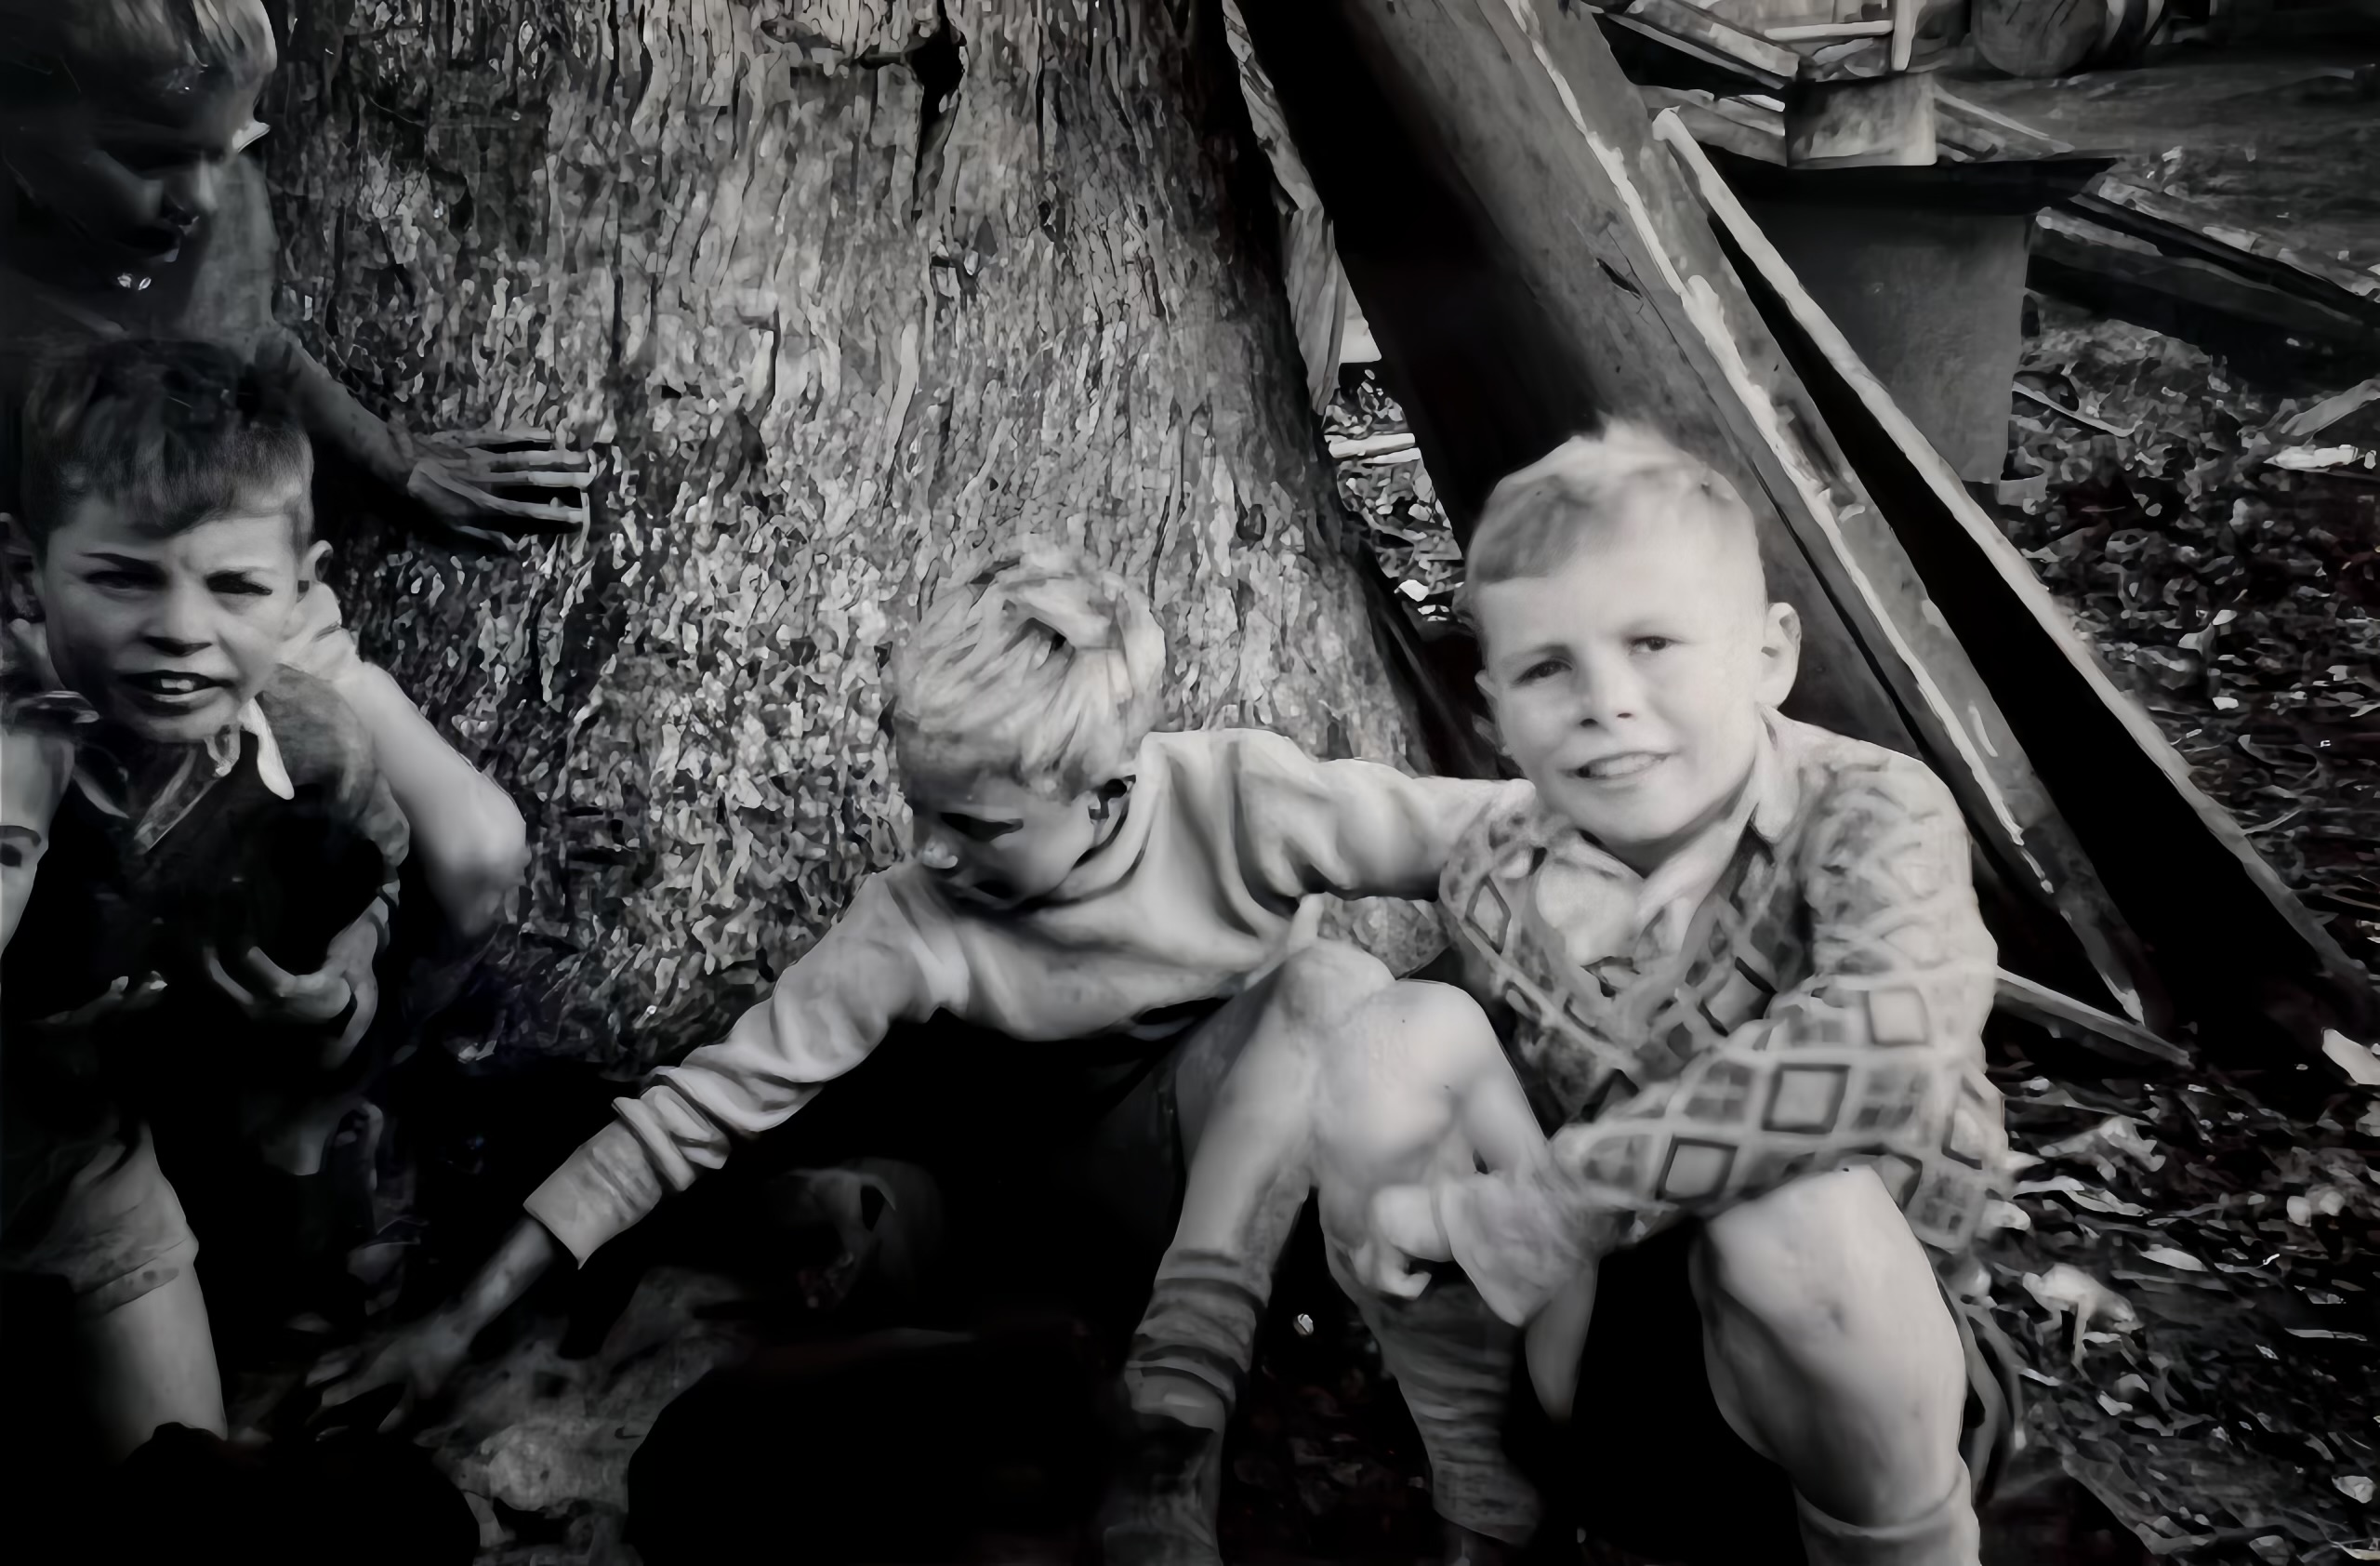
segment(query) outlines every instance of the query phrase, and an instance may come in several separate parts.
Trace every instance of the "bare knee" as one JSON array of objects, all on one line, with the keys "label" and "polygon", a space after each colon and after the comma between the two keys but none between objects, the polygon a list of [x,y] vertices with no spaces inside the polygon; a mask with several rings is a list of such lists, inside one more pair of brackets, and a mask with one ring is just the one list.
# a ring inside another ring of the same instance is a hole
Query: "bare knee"
[{"label": "bare knee", "polygon": [[1273,977],[1272,1007],[1288,1022],[1306,1028],[1332,1028],[1343,1023],[1353,1007],[1395,984],[1395,977],[1379,959],[1353,945],[1326,939],[1300,949],[1284,959]]},{"label": "bare knee", "polygon": [[1722,1214],[1707,1227],[1701,1281],[1713,1304],[1755,1320],[1784,1343],[1821,1353],[1840,1346],[1872,1353],[1883,1343],[1924,1331],[1937,1320],[1955,1340],[1929,1261],[1879,1178],[1870,1169],[1855,1168],[1804,1178]]},{"label": "bare knee", "polygon": [[1805,1178],[1721,1215],[1708,1226],[1696,1258],[1695,1288],[1706,1322],[1714,1392],[1738,1432],[1788,1467],[1807,1495],[1848,1520],[1934,1498],[1953,1469],[1966,1374],[1957,1330],[1923,1249],[1872,1170],[1854,1169]]}]

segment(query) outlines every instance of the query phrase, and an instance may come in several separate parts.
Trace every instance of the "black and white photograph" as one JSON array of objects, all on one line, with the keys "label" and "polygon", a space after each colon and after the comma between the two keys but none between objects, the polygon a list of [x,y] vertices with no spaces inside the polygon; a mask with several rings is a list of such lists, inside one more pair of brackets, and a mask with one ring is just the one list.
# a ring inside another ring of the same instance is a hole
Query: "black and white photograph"
[{"label": "black and white photograph", "polygon": [[2380,0],[0,0],[0,1556],[46,1566],[2285,1566],[2380,1561]]}]

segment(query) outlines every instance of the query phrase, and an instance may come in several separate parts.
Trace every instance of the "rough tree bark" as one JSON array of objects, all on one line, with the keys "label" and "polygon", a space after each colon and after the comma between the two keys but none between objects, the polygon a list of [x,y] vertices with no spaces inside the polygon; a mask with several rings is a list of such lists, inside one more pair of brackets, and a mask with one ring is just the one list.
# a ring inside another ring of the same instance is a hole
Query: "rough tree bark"
[{"label": "rough tree bark", "polygon": [[[605,470],[590,534],[509,562],[459,562],[399,548],[387,528],[360,523],[341,542],[344,593],[366,649],[524,804],[537,854],[509,963],[518,998],[495,1043],[569,1054],[628,1071],[714,1033],[828,924],[861,876],[898,856],[906,828],[881,726],[884,657],[926,571],[1024,522],[1062,532],[1147,585],[1174,647],[1167,723],[1275,725],[1320,751],[1414,757],[1408,717],[1370,637],[1283,305],[1261,178],[1210,0],[297,0],[271,100],[271,175],[284,251],[279,312],[363,396],[416,427],[547,427],[600,448]],[[1421,952],[1418,921],[1374,908],[1355,911],[1368,936],[1408,958]]]}]

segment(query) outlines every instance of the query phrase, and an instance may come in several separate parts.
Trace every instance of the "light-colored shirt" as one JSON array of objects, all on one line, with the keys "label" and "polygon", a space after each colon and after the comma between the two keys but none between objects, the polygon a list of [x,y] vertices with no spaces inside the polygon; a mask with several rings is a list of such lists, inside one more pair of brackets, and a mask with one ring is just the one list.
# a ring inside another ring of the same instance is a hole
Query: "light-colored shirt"
[{"label": "light-colored shirt", "polygon": [[1383,764],[1355,760],[1318,762],[1276,734],[1225,730],[1151,735],[1140,750],[1126,816],[1114,837],[1078,866],[1051,896],[1022,911],[994,915],[950,901],[921,866],[904,862],[866,881],[840,920],[724,1038],[666,1069],[528,1199],[526,1209],[582,1261],[676,1190],[723,1165],[739,1144],[783,1123],[871,1053],[893,1027],[944,1013],[1027,1043],[1181,1027],[1180,1009],[1231,995],[1285,954],[1304,902],[1315,896],[1431,897],[1452,845],[1474,817],[1527,786],[1408,776]]}]

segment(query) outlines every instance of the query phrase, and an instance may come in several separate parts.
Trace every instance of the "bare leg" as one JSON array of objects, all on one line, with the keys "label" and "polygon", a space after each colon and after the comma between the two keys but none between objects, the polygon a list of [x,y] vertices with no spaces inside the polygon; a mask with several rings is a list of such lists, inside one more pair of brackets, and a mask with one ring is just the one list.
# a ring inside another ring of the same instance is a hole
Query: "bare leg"
[{"label": "bare leg", "polygon": [[1270,980],[1247,1042],[1206,1108],[1198,1072],[1183,1083],[1183,1140],[1193,1150],[1183,1214],[1162,1262],[1123,1374],[1140,1471],[1125,1482],[1104,1538],[1110,1566],[1220,1562],[1214,1522],[1220,1501],[1222,1437],[1250,1361],[1281,1250],[1311,1189],[1318,1040],[1366,993],[1394,982],[1378,961],[1348,948],[1324,943],[1294,954]]},{"label": "bare leg", "polygon": [[1695,1288],[1704,1317],[1707,1362],[1721,1411],[1746,1441],[1787,1469],[1802,1499],[1804,1537],[1813,1566],[1977,1566],[1979,1533],[1958,1440],[1967,1377],[1956,1328],[1926,1256],[1872,1171],[1857,1169],[1805,1178],[1713,1219],[1696,1255]]},{"label": "bare leg", "polygon": [[146,1443],[164,1424],[179,1424],[220,1437],[228,1434],[223,1395],[203,1294],[195,1272],[186,1267],[168,1282],[77,1326],[92,1377],[91,1400],[106,1459],[120,1461]]}]

